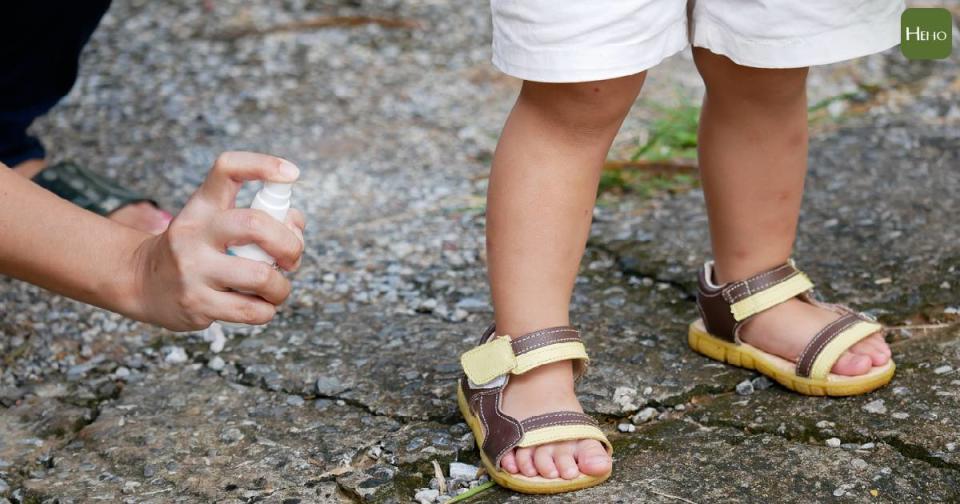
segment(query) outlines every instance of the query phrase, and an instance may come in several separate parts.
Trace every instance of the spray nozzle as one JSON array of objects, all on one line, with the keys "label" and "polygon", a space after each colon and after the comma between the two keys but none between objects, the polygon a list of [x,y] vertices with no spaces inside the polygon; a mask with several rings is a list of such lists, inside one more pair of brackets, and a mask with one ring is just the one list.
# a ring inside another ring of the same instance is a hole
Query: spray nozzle
[{"label": "spray nozzle", "polygon": [[272,196],[279,198],[289,198],[291,194],[293,183],[264,182],[262,191],[268,193]]}]

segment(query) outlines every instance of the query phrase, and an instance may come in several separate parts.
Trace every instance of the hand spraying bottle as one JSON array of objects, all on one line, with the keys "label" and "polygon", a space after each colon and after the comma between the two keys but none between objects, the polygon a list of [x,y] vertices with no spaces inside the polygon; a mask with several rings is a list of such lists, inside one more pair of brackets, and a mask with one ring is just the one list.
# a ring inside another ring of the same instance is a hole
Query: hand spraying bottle
[{"label": "hand spraying bottle", "polygon": [[[256,194],[250,208],[263,211],[281,223],[284,222],[291,205],[292,183],[264,182],[263,186]],[[277,264],[276,260],[255,244],[251,243],[227,248],[227,254],[235,256],[263,262],[273,265]],[[221,321],[220,324],[226,327],[234,328],[253,327],[253,325]]]},{"label": "hand spraying bottle", "polygon": [[[256,194],[250,208],[263,211],[281,223],[285,221],[287,213],[290,208],[290,202],[292,191],[292,183],[286,183],[264,182],[263,186]],[[251,243],[228,248],[227,254],[268,263],[275,266],[276,261],[257,245]]]}]

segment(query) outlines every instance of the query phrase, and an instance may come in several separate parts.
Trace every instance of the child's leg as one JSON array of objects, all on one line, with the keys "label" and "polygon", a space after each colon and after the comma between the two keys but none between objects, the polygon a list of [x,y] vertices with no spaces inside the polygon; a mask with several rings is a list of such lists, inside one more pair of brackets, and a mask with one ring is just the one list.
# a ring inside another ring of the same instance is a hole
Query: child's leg
[{"label": "child's leg", "polygon": [[[725,57],[695,47],[694,58],[707,89],[701,117],[699,135],[699,159],[703,187],[707,203],[717,282],[722,283],[744,279],[783,263],[790,257],[796,233],[807,161],[807,139],[806,68],[786,69],[762,69],[740,66]],[[769,352],[793,361],[821,328],[839,316],[835,313],[794,299],[758,315],[741,330],[742,340]],[[891,354],[881,335],[873,335],[852,346],[833,367],[834,374],[857,375],[868,372],[872,366],[886,363]]]},{"label": "child's leg", "polygon": [[[587,238],[602,165],[613,139],[641,87],[645,73],[616,79],[574,84],[552,84],[525,82],[516,104],[507,121],[495,154],[488,192],[487,239],[489,274],[498,334],[520,335],[539,329],[568,324],[568,309],[574,283]],[[603,446],[593,439],[576,442],[562,442],[519,449],[503,458],[502,466],[506,471],[533,476],[575,478],[581,473],[598,476],[607,472],[612,463]],[[572,366],[568,360],[512,377],[504,393],[502,410],[519,419],[560,410],[582,411],[574,393]]]}]

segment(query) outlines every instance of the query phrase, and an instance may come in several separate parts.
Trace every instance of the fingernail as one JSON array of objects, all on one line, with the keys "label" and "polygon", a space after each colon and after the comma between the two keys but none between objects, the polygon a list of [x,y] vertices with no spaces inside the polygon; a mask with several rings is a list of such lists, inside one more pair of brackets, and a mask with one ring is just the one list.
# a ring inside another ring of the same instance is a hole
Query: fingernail
[{"label": "fingernail", "polygon": [[295,165],[290,162],[286,160],[282,160],[279,169],[280,174],[287,179],[294,180],[299,177],[300,171]]}]

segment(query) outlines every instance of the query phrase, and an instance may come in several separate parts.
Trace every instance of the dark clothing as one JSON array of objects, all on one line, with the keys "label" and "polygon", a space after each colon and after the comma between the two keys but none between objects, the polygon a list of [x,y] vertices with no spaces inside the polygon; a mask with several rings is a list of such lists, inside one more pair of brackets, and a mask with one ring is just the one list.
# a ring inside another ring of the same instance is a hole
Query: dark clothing
[{"label": "dark clothing", "polygon": [[110,0],[35,0],[23,1],[9,0],[0,9],[0,162],[12,166],[26,160],[43,158],[45,153],[41,142],[25,132],[35,119],[48,111],[67,95],[76,80],[80,53],[110,5]]}]

